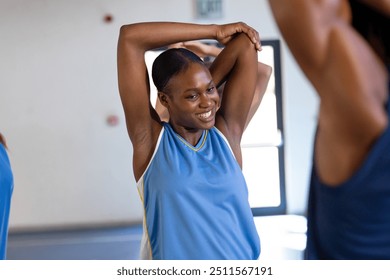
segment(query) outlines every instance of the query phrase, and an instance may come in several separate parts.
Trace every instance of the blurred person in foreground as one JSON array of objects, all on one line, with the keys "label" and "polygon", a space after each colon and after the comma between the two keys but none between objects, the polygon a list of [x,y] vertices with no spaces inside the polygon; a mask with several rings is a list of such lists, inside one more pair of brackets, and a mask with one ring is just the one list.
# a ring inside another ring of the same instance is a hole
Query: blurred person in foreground
[{"label": "blurred person in foreground", "polygon": [[313,161],[308,208],[308,226],[307,245],[305,259],[390,259],[390,136],[389,119],[390,113],[389,90],[390,27],[389,23],[390,1],[386,0],[268,0],[283,37],[300,67],[317,92],[320,102],[317,129],[314,142]]}]

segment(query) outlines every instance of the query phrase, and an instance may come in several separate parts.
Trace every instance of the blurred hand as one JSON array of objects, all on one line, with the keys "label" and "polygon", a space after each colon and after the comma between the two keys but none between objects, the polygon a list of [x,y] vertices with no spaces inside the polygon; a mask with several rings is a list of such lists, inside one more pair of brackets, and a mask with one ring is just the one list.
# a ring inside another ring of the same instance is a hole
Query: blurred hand
[{"label": "blurred hand", "polygon": [[200,57],[203,58],[211,56],[214,57],[218,56],[222,49],[217,47],[218,46],[206,44],[199,41],[188,41],[182,43],[183,45],[182,47],[189,49]]}]

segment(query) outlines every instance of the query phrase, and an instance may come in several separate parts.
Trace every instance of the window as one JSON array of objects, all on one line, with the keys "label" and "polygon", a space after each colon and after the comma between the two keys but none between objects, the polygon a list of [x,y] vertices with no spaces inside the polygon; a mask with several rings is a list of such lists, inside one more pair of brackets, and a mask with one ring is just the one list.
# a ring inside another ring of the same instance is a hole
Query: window
[{"label": "window", "polygon": [[[267,89],[260,106],[247,128],[243,136],[242,142],[243,164],[243,172],[247,182],[249,194],[249,200],[254,216],[284,214],[286,210],[284,159],[283,125],[282,108],[281,80],[280,57],[280,42],[277,40],[262,41],[262,50],[259,54],[259,61],[271,66],[273,70]],[[153,61],[163,50],[148,51],[145,55],[150,76],[151,90],[151,101],[154,106],[157,96],[156,90],[151,78],[151,69]]]},{"label": "window", "polygon": [[280,45],[278,40],[270,40],[268,41],[262,41],[262,50],[259,54],[259,61],[271,66],[273,70],[268,86],[259,108],[247,128],[245,132],[241,143],[243,156],[243,172],[247,182],[249,194],[249,200],[254,216],[263,215],[284,214],[286,210],[285,185],[284,162],[283,121],[282,112],[281,78],[280,59]]}]

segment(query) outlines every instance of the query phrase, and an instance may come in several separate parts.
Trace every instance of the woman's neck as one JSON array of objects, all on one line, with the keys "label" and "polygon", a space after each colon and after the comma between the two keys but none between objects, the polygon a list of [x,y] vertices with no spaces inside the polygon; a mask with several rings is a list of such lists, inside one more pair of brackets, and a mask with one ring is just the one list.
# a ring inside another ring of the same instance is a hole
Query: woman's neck
[{"label": "woman's neck", "polygon": [[200,139],[204,131],[204,130],[201,129],[189,128],[175,124],[174,123],[170,121],[169,123],[175,132],[179,135],[190,144],[193,146],[196,146]]}]

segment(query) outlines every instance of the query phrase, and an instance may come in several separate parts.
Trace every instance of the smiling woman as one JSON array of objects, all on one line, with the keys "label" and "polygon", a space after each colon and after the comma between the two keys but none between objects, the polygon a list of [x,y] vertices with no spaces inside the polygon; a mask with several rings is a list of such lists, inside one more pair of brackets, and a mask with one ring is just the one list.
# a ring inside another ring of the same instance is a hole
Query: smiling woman
[{"label": "smiling woman", "polygon": [[[178,49],[171,49],[161,54],[154,62],[152,76],[158,92],[158,96],[161,104],[167,108],[170,116],[170,124],[174,126],[174,130],[185,138],[194,146],[195,146],[199,139],[199,134],[193,132],[200,129],[211,129],[214,125],[216,112],[218,108],[219,100],[219,96],[210,73],[202,60],[189,50],[180,48]],[[169,61],[180,61],[181,63],[174,63],[177,69],[164,66],[169,65]],[[161,80],[160,76],[164,77],[165,84],[161,85]],[[165,69],[172,71],[173,74],[169,75]],[[157,75],[161,73],[160,69],[164,69],[163,75]]]},{"label": "smiling woman", "polygon": [[[286,213],[284,169],[284,134],[283,126],[280,57],[280,44],[278,40],[261,40],[262,51],[258,53],[258,74],[255,92],[247,119],[247,126],[241,140],[243,159],[243,171],[248,188],[250,205],[254,216],[282,214]],[[189,41],[170,45],[168,48],[185,48],[197,54],[205,63],[208,68],[217,55],[224,49],[215,42],[195,41]],[[151,92],[150,99],[161,119],[168,122],[169,116],[167,108],[162,105],[157,96],[157,90],[153,83],[150,83]],[[166,49],[160,48],[146,52],[145,57],[150,79],[152,80],[151,71],[154,59]],[[219,97],[223,96],[224,83],[218,87]]]},{"label": "smiling woman", "polygon": [[[144,232],[141,247],[141,259],[258,259],[260,252],[260,243],[249,204],[247,186],[241,169],[242,159],[240,143],[256,88],[257,74],[257,51],[261,49],[258,33],[252,28],[243,23],[220,25],[208,25],[165,22],[129,24],[121,28],[118,46],[118,74],[120,94],[125,113],[129,136],[133,145],[133,170],[144,209]],[[150,102],[150,88],[144,56],[147,51],[179,42],[202,39],[215,39],[225,46],[209,69],[198,56],[186,49],[174,48],[162,53],[155,61],[152,72],[153,80],[157,88],[159,101],[169,112],[169,122],[162,122]],[[222,101],[216,88],[225,82]]]}]

